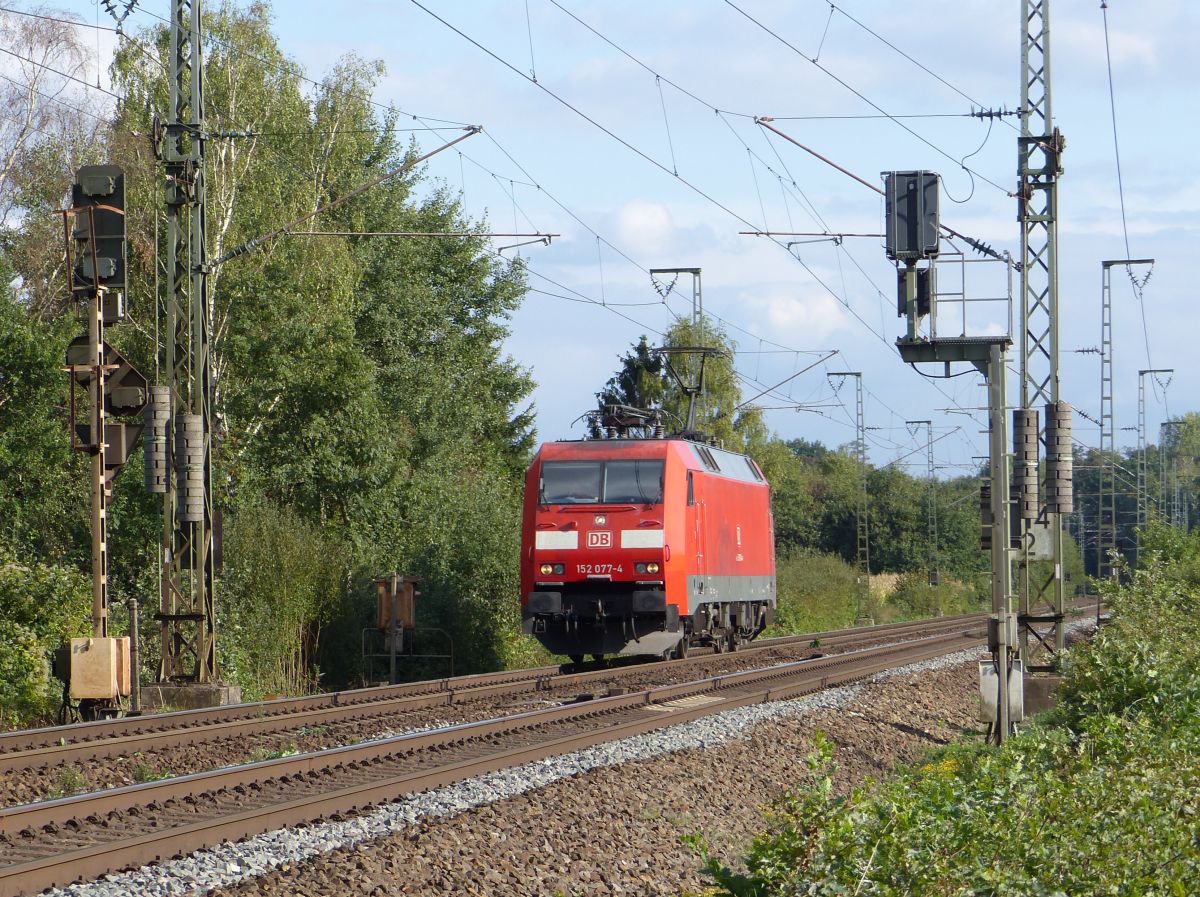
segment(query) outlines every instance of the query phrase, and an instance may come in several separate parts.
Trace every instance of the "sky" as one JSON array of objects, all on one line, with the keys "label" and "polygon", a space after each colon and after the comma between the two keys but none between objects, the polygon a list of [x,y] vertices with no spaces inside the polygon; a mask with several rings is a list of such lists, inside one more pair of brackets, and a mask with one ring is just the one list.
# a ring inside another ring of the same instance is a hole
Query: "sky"
[{"label": "sky", "polygon": [[[675,319],[692,313],[691,275],[651,277],[650,268],[701,268],[703,307],[737,344],[736,364],[746,398],[786,380],[759,400],[776,435],[842,445],[854,439],[854,383],[830,372],[861,371],[869,460],[924,473],[925,432],[906,421],[932,419],[939,476],[967,474],[986,451],[984,389],[977,373],[936,381],[902,363],[893,345],[904,324],[895,314],[896,273],[878,237],[751,236],[740,231],[879,234],[883,200],[868,187],[755,123],[757,116],[874,186],[887,170],[925,169],[942,174],[941,222],[1020,259],[1016,199],[1018,118],[970,116],[975,109],[1014,110],[1020,106],[1020,0],[934,0],[918,5],[868,0],[369,0],[352,3],[278,0],[272,10],[282,50],[318,80],[347,53],[385,64],[374,100],[401,109],[421,150],[432,150],[475,123],[485,130],[426,163],[427,182],[460,191],[466,213],[492,232],[556,234],[550,242],[505,249],[523,238],[494,238],[493,249],[526,260],[532,290],[513,319],[505,350],[532,373],[539,439],[581,437],[580,417],[642,333],[654,343]],[[1174,368],[1173,376],[1145,376],[1147,429],[1153,443],[1161,420],[1197,409],[1196,332],[1191,267],[1200,226],[1200,174],[1192,161],[1198,133],[1200,6],[1176,0],[1064,2],[1051,6],[1052,112],[1066,140],[1059,194],[1060,396],[1078,408],[1074,435],[1085,446],[1099,442],[1099,355],[1100,330],[1102,259],[1155,258],[1140,299],[1123,267],[1112,269],[1117,446],[1135,446],[1139,369]],[[960,335],[963,306],[951,293],[977,298],[965,320],[967,335],[1007,334],[1020,317],[1005,265],[944,245],[939,267],[939,333]],[[166,0],[139,0],[125,26],[147,26],[168,12]],[[88,22],[112,23],[93,0],[65,0],[59,5]],[[1019,395],[1019,346],[1011,357],[1010,398]],[[1105,43],[1106,16],[1117,146]]]}]

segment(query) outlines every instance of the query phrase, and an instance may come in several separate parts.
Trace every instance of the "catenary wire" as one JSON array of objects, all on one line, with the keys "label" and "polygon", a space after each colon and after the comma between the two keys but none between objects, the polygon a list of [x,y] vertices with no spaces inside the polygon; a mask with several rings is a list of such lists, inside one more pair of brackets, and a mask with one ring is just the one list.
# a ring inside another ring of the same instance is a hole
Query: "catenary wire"
[{"label": "catenary wire", "polygon": [[[427,7],[417,0],[409,0],[412,4],[436,20],[519,77],[534,85],[568,109],[653,166],[670,175],[725,212],[748,226],[753,227],[751,222],[685,178],[673,174],[670,169],[575,106],[541,83],[535,82],[518,68]],[[865,327],[892,351],[896,348],[873,328],[841,297],[801,259],[796,259],[816,282],[841,304]],[[953,403],[958,403],[937,384],[928,380],[923,380],[932,384],[936,390]]]},{"label": "catenary wire", "polygon": [[730,0],[723,0],[726,4],[795,53],[815,66],[846,89],[880,113],[886,116],[905,131],[936,152],[1005,194],[1011,196],[1010,191],[985,175],[967,166],[948,152],[894,117],[876,103],[818,61],[806,55],[791,43]]},{"label": "catenary wire", "polygon": [[[1131,253],[1126,213],[1125,196],[1118,135],[1112,60],[1110,51],[1109,32],[1106,0],[1101,0],[1100,8],[1102,12],[1105,43],[1107,76],[1119,200],[1126,258],[1132,258]],[[1130,266],[1125,266],[1130,279],[1134,294],[1138,301],[1143,333],[1147,367],[1154,368],[1151,356],[1150,340],[1143,293],[1133,275]]]}]

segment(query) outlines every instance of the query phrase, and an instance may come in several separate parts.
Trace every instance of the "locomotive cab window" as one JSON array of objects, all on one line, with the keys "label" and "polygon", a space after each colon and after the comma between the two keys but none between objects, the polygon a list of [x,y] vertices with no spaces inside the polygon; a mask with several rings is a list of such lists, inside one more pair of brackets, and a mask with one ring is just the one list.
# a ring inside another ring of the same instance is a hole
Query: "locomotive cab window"
[{"label": "locomotive cab window", "polygon": [[662,502],[664,461],[660,460],[627,460],[629,461],[546,462],[542,465],[540,499],[541,504],[619,503],[654,504]]},{"label": "locomotive cab window", "polygon": [[600,501],[603,466],[600,462],[547,462],[542,465],[541,480],[541,503],[548,504],[596,503]]},{"label": "locomotive cab window", "polygon": [[658,460],[631,460],[606,462],[604,497],[605,502],[618,503],[656,504],[662,501],[664,461]]}]

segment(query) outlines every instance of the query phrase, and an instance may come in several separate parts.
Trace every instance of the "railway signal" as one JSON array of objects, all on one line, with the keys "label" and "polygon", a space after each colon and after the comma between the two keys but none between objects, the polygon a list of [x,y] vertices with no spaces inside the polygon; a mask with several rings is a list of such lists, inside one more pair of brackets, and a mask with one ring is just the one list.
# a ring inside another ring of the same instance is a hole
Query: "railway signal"
[{"label": "railway signal", "polygon": [[[112,493],[112,482],[141,437],[142,425],[116,420],[140,414],[147,399],[147,380],[105,338],[105,328],[125,318],[124,293],[126,280],[125,183],[122,169],[112,164],[80,167],[71,189],[72,205],[62,213],[72,301],[79,304],[88,329],[68,345],[65,359],[71,390],[69,408],[72,448],[91,455],[92,639],[74,639],[61,653],[56,671],[68,685],[67,696],[78,700],[84,718],[110,713],[131,689],[129,639],[108,636],[109,591],[108,586],[107,512]],[[84,421],[76,422],[80,394],[86,397]]]}]

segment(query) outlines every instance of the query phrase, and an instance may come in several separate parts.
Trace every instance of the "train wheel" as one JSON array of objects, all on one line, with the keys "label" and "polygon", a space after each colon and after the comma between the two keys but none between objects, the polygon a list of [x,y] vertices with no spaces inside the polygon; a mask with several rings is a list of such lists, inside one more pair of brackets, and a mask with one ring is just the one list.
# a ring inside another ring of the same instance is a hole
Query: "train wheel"
[{"label": "train wheel", "polygon": [[572,664],[578,667],[584,663],[584,654],[574,654],[568,655]]},{"label": "train wheel", "polygon": [[730,631],[728,638],[728,652],[736,652],[742,643],[736,629]]},{"label": "train wheel", "polygon": [[689,638],[685,635],[676,646],[673,653],[675,658],[680,659],[685,659],[688,655],[689,647]]},{"label": "train wheel", "polygon": [[605,655],[602,653],[598,654],[592,654],[593,659],[600,667],[605,667],[606,665]]},{"label": "train wheel", "polygon": [[724,636],[719,633],[713,635],[712,641],[713,653],[716,654],[722,654],[726,645]]}]

